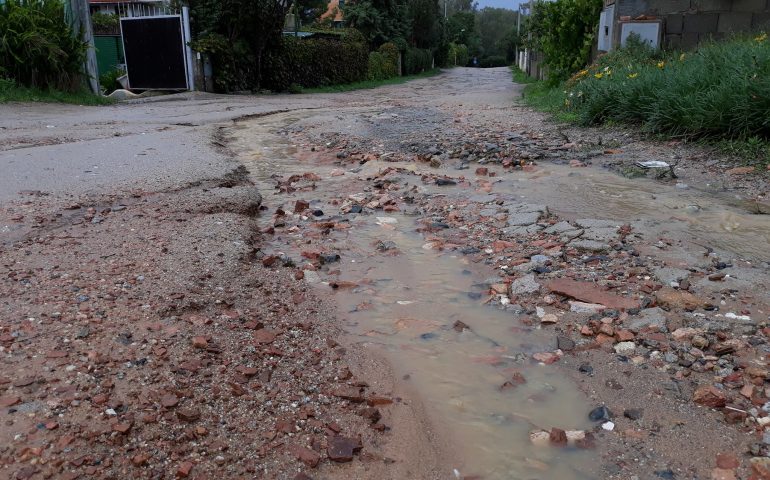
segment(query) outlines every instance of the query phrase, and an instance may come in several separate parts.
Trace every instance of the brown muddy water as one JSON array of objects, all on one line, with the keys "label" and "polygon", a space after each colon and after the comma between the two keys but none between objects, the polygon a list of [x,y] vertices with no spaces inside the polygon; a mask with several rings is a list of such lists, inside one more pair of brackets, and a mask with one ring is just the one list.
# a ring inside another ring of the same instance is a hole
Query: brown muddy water
[{"label": "brown muddy water", "polygon": [[[432,251],[417,230],[415,218],[407,215],[382,213],[375,215],[348,215],[352,228],[315,242],[309,248],[341,252],[340,279],[356,283],[356,289],[340,289],[333,294],[346,330],[355,341],[380,348],[386,353],[396,372],[418,392],[433,421],[443,426],[458,455],[450,466],[463,476],[478,475],[488,479],[558,478],[563,480],[597,478],[598,457],[595,451],[531,446],[528,433],[533,428],[575,430],[593,428],[586,415],[593,408],[573,383],[560,374],[557,368],[531,362],[531,353],[555,350],[553,334],[523,325],[514,313],[483,305],[487,288],[484,280],[497,275],[488,267],[470,264],[462,255]],[[649,236],[658,232],[693,237],[750,258],[769,259],[770,218],[723,206],[717,198],[694,189],[683,189],[646,180],[628,180],[608,172],[546,164],[533,173],[499,171],[493,192],[515,194],[530,203],[542,203],[568,218],[596,217],[629,221],[644,228]],[[336,177],[330,175],[333,165],[308,164],[298,159],[298,148],[275,131],[314,114],[294,112],[237,123],[231,130],[231,146],[257,183],[271,213],[282,204],[288,211],[297,198],[311,200],[311,206],[334,216],[338,210],[328,201],[344,192],[350,193],[351,180],[395,164],[370,162],[358,172]],[[317,190],[289,195],[276,193],[271,175],[284,177],[311,171],[322,177]],[[277,235],[273,243],[265,247],[273,252],[284,252],[296,259],[305,245],[301,231]],[[528,381],[513,390],[501,391],[499,387],[517,371]],[[329,292],[325,274],[308,273],[306,280]],[[400,254],[378,251],[373,245],[379,242],[393,242]],[[451,326],[458,320],[468,325],[472,331],[456,332]],[[405,168],[429,170],[427,166],[397,164]],[[425,190],[416,176],[414,184]],[[450,175],[469,173],[445,171]],[[452,195],[450,188],[440,193]]]}]

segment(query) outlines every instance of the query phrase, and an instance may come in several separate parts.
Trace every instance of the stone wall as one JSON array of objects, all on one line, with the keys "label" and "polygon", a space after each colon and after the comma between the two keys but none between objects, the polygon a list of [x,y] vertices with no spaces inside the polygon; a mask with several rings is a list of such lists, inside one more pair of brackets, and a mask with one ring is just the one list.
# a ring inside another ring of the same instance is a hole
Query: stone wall
[{"label": "stone wall", "polygon": [[712,38],[719,39],[736,32],[752,32],[770,29],[770,0],[616,0],[616,20],[625,17],[635,18],[641,15],[648,15],[657,17],[664,20],[664,44],[665,48],[684,49],[694,48],[701,41]]}]

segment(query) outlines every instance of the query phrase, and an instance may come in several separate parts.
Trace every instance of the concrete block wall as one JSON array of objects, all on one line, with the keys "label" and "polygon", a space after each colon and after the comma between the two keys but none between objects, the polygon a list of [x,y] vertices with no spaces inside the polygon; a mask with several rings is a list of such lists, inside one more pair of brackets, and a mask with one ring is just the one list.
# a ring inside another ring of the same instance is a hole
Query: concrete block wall
[{"label": "concrete block wall", "polygon": [[641,15],[651,15],[664,20],[664,30],[663,35],[664,47],[678,49],[690,49],[695,47],[702,41],[709,39],[721,39],[733,33],[743,32],[770,31],[770,0],[616,0],[616,20],[625,16],[635,18]]}]

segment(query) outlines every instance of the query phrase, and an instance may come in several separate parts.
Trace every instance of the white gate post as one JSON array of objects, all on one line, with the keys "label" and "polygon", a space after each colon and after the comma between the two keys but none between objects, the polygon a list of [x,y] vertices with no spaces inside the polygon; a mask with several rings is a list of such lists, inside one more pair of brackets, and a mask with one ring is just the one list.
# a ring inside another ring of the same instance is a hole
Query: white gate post
[{"label": "white gate post", "polygon": [[190,18],[189,13],[189,7],[183,5],[182,9],[183,39],[185,46],[185,59],[188,88],[191,91],[195,91],[193,64],[193,51],[189,44],[191,41]]}]

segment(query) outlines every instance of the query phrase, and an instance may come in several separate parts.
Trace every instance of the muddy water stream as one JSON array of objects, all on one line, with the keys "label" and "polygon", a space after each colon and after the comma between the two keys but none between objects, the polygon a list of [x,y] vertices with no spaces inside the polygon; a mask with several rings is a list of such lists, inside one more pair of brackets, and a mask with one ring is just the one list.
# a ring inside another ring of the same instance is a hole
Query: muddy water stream
[{"label": "muddy water stream", "polygon": [[[353,282],[356,288],[338,290],[334,295],[347,331],[361,343],[376,345],[386,352],[397,374],[404,377],[421,396],[434,422],[442,423],[459,455],[451,466],[463,475],[479,475],[489,479],[557,478],[564,479],[595,478],[596,452],[586,450],[533,447],[527,433],[534,428],[586,429],[593,427],[587,420],[588,405],[583,394],[555,368],[530,362],[531,353],[555,349],[553,334],[523,325],[515,314],[484,305],[487,278],[497,276],[487,267],[469,264],[461,254],[444,253],[425,248],[425,240],[417,231],[414,216],[383,213],[375,215],[346,215],[352,228],[332,234],[330,239],[314,241],[313,248],[341,252],[339,280]],[[528,202],[543,203],[567,217],[596,217],[629,220],[651,229],[690,236],[749,257],[767,258],[770,226],[766,216],[754,216],[724,207],[711,197],[695,190],[681,190],[647,181],[633,181],[592,169],[576,170],[544,164],[536,174],[500,173],[493,193],[515,194]],[[357,178],[392,164],[370,162],[360,171],[337,177],[329,175],[335,166],[311,164],[298,160],[297,149],[275,131],[312,114],[293,113],[242,122],[232,130],[232,146],[258,185],[271,214],[280,205],[289,211],[297,198],[311,201],[311,208],[323,210],[326,216],[337,216],[337,208],[329,203],[332,198],[357,192],[350,189]],[[289,195],[276,193],[271,175],[284,177],[311,171],[322,177],[317,190]],[[285,252],[297,260],[303,247],[302,231],[278,234],[270,250]],[[528,382],[503,392],[499,387],[518,371]],[[305,278],[328,291],[327,276],[310,274]],[[377,250],[377,242],[393,242],[398,252]],[[459,320],[471,328],[461,332],[451,327]],[[424,189],[416,176],[409,183]],[[441,194],[458,195],[450,189],[442,189]],[[429,167],[399,164],[412,169]]]}]

